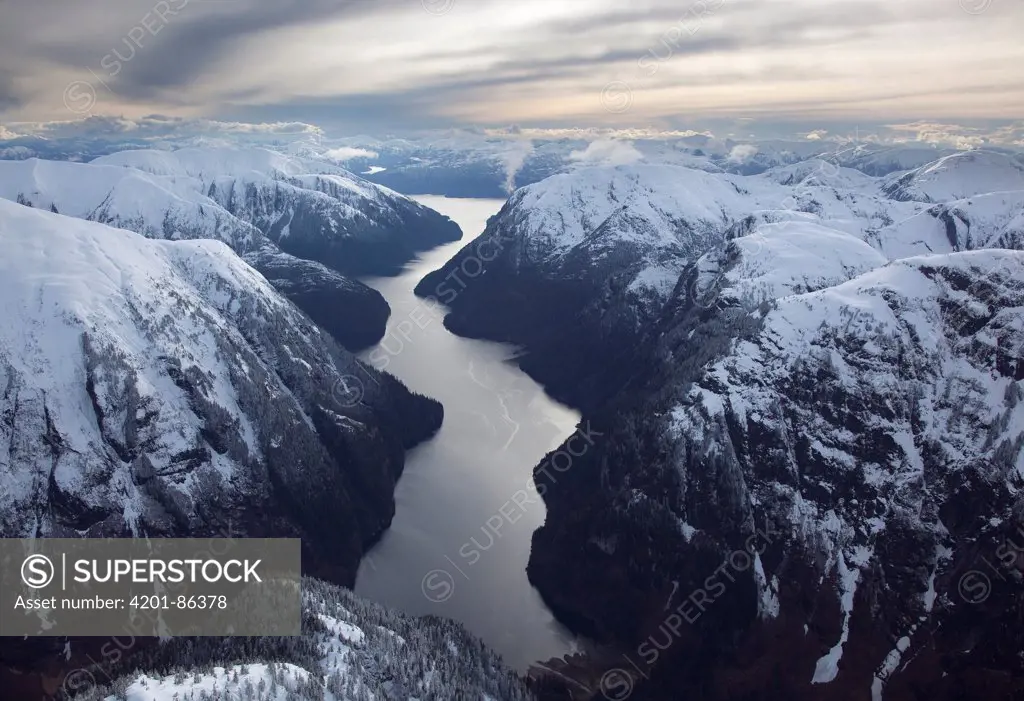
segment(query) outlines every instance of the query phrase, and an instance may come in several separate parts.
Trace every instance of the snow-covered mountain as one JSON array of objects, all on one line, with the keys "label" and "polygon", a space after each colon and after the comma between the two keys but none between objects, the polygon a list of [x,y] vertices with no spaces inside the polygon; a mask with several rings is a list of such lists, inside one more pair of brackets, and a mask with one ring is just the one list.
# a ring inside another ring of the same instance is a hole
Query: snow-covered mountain
[{"label": "snow-covered mountain", "polygon": [[332,340],[221,241],[152,241],[134,233],[0,200],[0,418],[0,534],[11,537],[267,535],[302,537],[307,571],[350,584],[363,551],[387,527],[394,512],[393,489],[403,465],[404,449],[431,435],[441,425],[441,406],[411,393],[395,379],[365,366]]},{"label": "snow-covered mountain", "polygon": [[987,193],[933,205],[914,215],[881,229],[869,232],[866,239],[892,260],[924,253],[940,253],[987,248],[1024,249],[1024,190]]},{"label": "snow-covered mountain", "polygon": [[871,176],[879,177],[902,171],[906,171],[922,167],[943,157],[957,153],[954,149],[923,145],[888,145],[868,143],[842,147],[820,154],[822,158],[836,164],[857,170]]},{"label": "snow-covered mountain", "polygon": [[[998,621],[1020,612],[1012,568],[998,574],[1010,582],[981,607],[962,586],[984,557],[993,562],[1020,517],[1024,467],[1024,253],[1020,251],[1024,192],[1012,166],[996,154],[942,159],[902,178],[875,177],[819,160],[784,165],[750,176],[650,165],[584,169],[518,190],[481,239],[416,288],[451,307],[445,324],[459,333],[516,342],[525,347],[521,366],[609,434],[589,451],[573,454],[571,470],[534,473],[548,508],[547,522],[535,535],[528,574],[554,611],[577,630],[620,647],[637,667],[610,664],[637,685],[633,698],[870,699],[957,699],[961,689],[998,696],[1019,692],[1021,635]],[[889,184],[899,181],[911,196],[894,198]]]},{"label": "snow-covered mountain", "polygon": [[174,151],[125,151],[95,159],[92,164],[123,166],[166,177],[182,179],[235,216],[259,229],[285,252],[304,259],[317,261],[340,273],[351,275],[389,274],[395,272],[418,252],[462,237],[456,223],[398,193],[365,180],[340,167],[321,160],[278,153],[267,149],[187,148]]},{"label": "snow-covered mountain", "polygon": [[[785,222],[802,223],[823,234],[822,242],[846,233],[871,245],[886,259],[995,246],[1020,246],[1020,218],[1024,212],[1024,189],[935,204],[924,198],[893,198],[887,193],[888,181],[815,158],[746,176],[668,165],[598,166],[560,174],[517,191],[490,224],[484,235],[419,284],[417,294],[438,298],[452,309],[445,322],[454,332],[523,344],[528,349],[520,363],[558,393],[564,386],[585,409],[625,378],[629,368],[615,368],[624,375],[609,379],[606,358],[622,346],[622,337],[636,335],[658,315],[685,267],[724,242]],[[799,247],[813,242],[811,235]],[[565,362],[551,364],[553,356]]]},{"label": "snow-covered mountain", "polygon": [[321,326],[354,351],[376,342],[383,333],[390,309],[378,292],[317,262],[286,254],[258,228],[224,209],[203,193],[193,178],[161,175],[126,167],[31,159],[23,161],[0,161],[0,198],[137,232],[149,238],[176,240],[208,239],[224,241],[265,276]]},{"label": "snow-covered mountain", "polygon": [[978,150],[962,152],[947,156],[906,173],[889,177],[883,187],[886,193],[894,199],[915,200],[925,202],[945,202],[964,199],[987,193],[1024,190],[1024,163],[1007,153]]},{"label": "snow-covered mountain", "polygon": [[[911,699],[911,689],[927,689],[932,698],[954,698],[958,688],[1011,690],[1006,674],[1020,675],[1020,634],[998,623],[1018,608],[1012,552],[1004,547],[1020,517],[1019,491],[1024,478],[1024,252],[992,249],[896,261],[833,286],[783,297],[765,309],[742,289],[749,285],[743,263],[712,280],[721,303],[712,314],[681,288],[662,325],[651,332],[656,353],[631,358],[647,367],[626,396],[595,416],[611,435],[556,480],[543,478],[549,521],[536,535],[529,572],[555,609],[603,637],[627,641],[668,640],[658,667],[650,698],[666,698],[666,690],[712,665],[726,698],[742,689],[749,671],[727,651],[755,656],[780,697],[816,699]],[[1009,552],[1010,567],[992,574],[991,600],[979,609],[963,584],[984,558],[1003,567]],[[669,611],[686,616],[682,632],[660,633]],[[749,553],[744,541],[760,532],[771,534]],[[707,272],[697,265],[686,275],[690,284]],[[568,552],[576,553],[572,569],[563,565]]]},{"label": "snow-covered mountain", "polygon": [[[417,294],[434,297],[452,308],[444,324],[457,333],[498,339],[526,345],[530,354],[521,359],[523,367],[540,374],[556,393],[562,385],[580,388],[595,382],[594,392],[611,387],[607,379],[590,379],[594,372],[604,371],[604,363],[594,364],[627,334],[633,334],[652,320],[687,264],[723,241],[738,212],[770,205],[741,190],[727,177],[675,166],[639,165],[591,168],[555,176],[517,191],[488,225],[486,232],[439,270],[425,277],[416,288]],[[574,358],[550,378],[534,361],[552,357]]]},{"label": "snow-covered mountain", "polygon": [[0,161],[0,197],[38,208],[136,231],[150,238],[183,239],[210,239],[223,241],[241,255],[262,248],[267,240],[254,226],[230,214],[197,189],[192,182],[157,176],[135,169],[106,165],[94,165],[70,162],[30,159],[23,161]]},{"label": "snow-covered mountain", "polygon": [[[372,699],[468,700],[477,701],[525,701],[534,698],[520,677],[503,665],[500,658],[453,621],[436,617],[412,618],[361,599],[345,589],[307,578],[303,583],[303,634],[302,638],[220,639],[175,639],[156,648],[148,648],[121,663],[122,677],[98,687],[83,683],[81,692],[71,697],[77,701],[179,701],[204,698],[225,701],[364,701]],[[105,682],[111,677],[111,669],[93,677]]]}]

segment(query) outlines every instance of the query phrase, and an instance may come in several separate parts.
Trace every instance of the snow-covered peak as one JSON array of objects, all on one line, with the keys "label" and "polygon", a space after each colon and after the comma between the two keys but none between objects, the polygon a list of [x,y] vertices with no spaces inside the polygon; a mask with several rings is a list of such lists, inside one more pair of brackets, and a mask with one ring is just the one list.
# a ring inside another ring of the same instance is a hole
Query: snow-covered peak
[{"label": "snow-covered peak", "polygon": [[293,156],[258,147],[242,148],[216,147],[185,148],[172,151],[152,150],[128,150],[97,158],[91,163],[134,168],[159,175],[174,176],[187,176],[205,179],[215,176],[255,177],[273,175],[290,176],[308,173],[327,173],[347,175],[348,171],[331,163],[298,156]]},{"label": "snow-covered peak", "polygon": [[998,191],[934,205],[914,215],[867,235],[868,240],[891,260],[930,253],[943,253],[984,248],[1001,248],[1024,249],[1024,190],[1016,191]]},{"label": "snow-covered peak", "polygon": [[890,146],[874,144],[861,144],[851,147],[844,147],[822,156],[828,161],[858,170],[868,175],[878,177],[885,176],[891,173],[919,168],[945,156],[955,153],[952,149],[938,148],[925,145],[902,145]]},{"label": "snow-covered peak", "polygon": [[796,163],[777,166],[764,172],[761,177],[783,185],[791,186],[804,185],[825,185],[840,188],[864,190],[876,186],[876,180],[860,171],[818,158],[814,158]]},{"label": "snow-covered peak", "polygon": [[266,246],[269,242],[255,227],[231,214],[204,194],[193,178],[152,173],[132,168],[109,165],[31,159],[23,161],[0,161],[0,198],[17,201],[37,208],[53,209],[62,214],[131,229],[150,238],[222,240],[241,253]]},{"label": "snow-covered peak", "polygon": [[979,150],[962,152],[944,157],[903,175],[890,177],[885,183],[884,190],[889,196],[895,199],[936,203],[963,199],[986,193],[1024,190],[1024,164],[1007,153]]},{"label": "snow-covered peak", "polygon": [[883,255],[859,238],[814,222],[796,220],[760,226],[756,232],[730,241],[725,249],[707,254],[695,264],[700,276],[694,281],[694,293],[698,303],[708,305],[716,295],[727,303],[736,303],[752,308],[763,302],[794,294],[799,294],[834,286],[885,264],[887,260]]},{"label": "snow-covered peak", "polygon": [[113,165],[190,182],[192,188],[213,201],[231,215],[255,227],[287,253],[318,262],[345,274],[384,274],[399,268],[417,252],[460,237],[461,233],[453,222],[403,195],[363,179],[338,166],[316,158],[287,155],[261,148],[234,148],[206,147],[172,151],[130,150],[95,159],[91,165]]},{"label": "snow-covered peak", "polygon": [[406,199],[401,195],[383,186],[366,181],[337,164],[310,154],[286,154],[264,148],[198,147],[171,151],[151,150],[128,150],[95,159],[92,164],[127,167],[162,176],[197,179],[199,189],[206,190],[212,183],[223,187],[225,182],[233,180],[243,183],[271,183],[278,188],[284,185],[273,181],[285,180],[314,197],[327,197],[323,182],[327,182],[352,196],[371,201],[386,198]]},{"label": "snow-covered peak", "polygon": [[0,196],[13,200],[19,193],[28,198],[39,197],[32,201],[33,206],[48,208],[52,204],[63,204],[74,213],[90,211],[111,192],[119,187],[134,188],[128,195],[148,200],[161,193],[168,198],[182,199],[192,202],[212,203],[194,191],[187,183],[154,176],[142,171],[107,165],[91,165],[67,161],[52,161],[33,158],[21,161],[0,160]]},{"label": "snow-covered peak", "polygon": [[[231,295],[226,292],[231,287],[243,288],[279,310],[291,306],[276,294],[268,282],[221,242],[208,240],[184,242],[151,241],[127,231],[25,207],[0,198],[0,233],[5,253],[1,260],[0,288],[6,311],[4,329],[18,333],[37,317],[36,302],[41,293],[42,307],[54,321],[73,319],[127,340],[134,334],[127,327],[133,323],[128,305],[130,295],[142,295],[187,283],[181,293],[196,303],[226,305]],[[46,343],[46,348],[77,352],[76,343]],[[165,310],[171,300],[159,297],[145,301]],[[13,357],[12,362],[31,363],[37,359]],[[52,328],[56,332],[63,324],[56,324]],[[73,370],[69,362],[63,371]]]},{"label": "snow-covered peak", "polygon": [[544,257],[560,255],[602,233],[613,232],[619,242],[661,247],[677,245],[688,232],[722,229],[735,213],[751,206],[730,177],[677,166],[640,164],[627,166],[584,168],[569,174],[559,174],[517,191],[507,206],[513,208],[518,215],[517,231],[532,242],[531,248]]}]

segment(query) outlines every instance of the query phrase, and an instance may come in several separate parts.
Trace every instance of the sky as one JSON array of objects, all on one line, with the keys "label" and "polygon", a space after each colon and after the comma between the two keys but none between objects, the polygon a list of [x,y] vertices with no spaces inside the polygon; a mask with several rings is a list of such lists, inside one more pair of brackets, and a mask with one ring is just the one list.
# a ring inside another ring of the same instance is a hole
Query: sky
[{"label": "sky", "polygon": [[136,120],[147,115],[262,123],[301,121],[344,133],[516,124],[525,127],[647,127],[674,129],[747,122],[805,132],[837,125],[905,124],[1002,125],[1024,121],[1024,0],[0,0],[0,137],[14,125],[113,116]]}]

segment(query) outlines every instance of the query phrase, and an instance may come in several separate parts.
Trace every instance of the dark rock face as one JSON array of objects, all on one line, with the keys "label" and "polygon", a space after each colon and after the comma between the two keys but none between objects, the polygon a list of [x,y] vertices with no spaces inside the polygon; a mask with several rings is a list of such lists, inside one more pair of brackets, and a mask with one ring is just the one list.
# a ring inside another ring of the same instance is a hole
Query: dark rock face
[{"label": "dark rock face", "polygon": [[[905,270],[888,268],[854,279],[832,297],[828,290],[779,303],[777,308],[751,316],[734,308],[702,309],[683,302],[670,304],[644,363],[646,377],[598,413],[593,424],[607,435],[556,479],[535,475],[548,507],[548,522],[536,533],[528,573],[555,611],[574,627],[618,646],[637,667],[618,661],[638,686],[635,698],[863,699],[876,692],[888,699],[1014,698],[1024,690],[1020,629],[1004,623],[1020,614],[1024,556],[1020,551],[1021,503],[1020,365],[1024,259],[1018,252],[957,254]],[[804,329],[811,350],[790,356],[780,329],[814,306],[823,304],[825,327]],[[836,302],[845,293],[886,300],[883,309],[851,316]],[[938,324],[922,345],[918,314]],[[996,387],[981,389],[970,377],[993,377]],[[833,669],[823,661],[840,642]]]},{"label": "dark rock face", "polygon": [[379,292],[355,280],[345,277],[321,264],[281,253],[271,248],[245,255],[246,261],[265,276],[272,285],[305,312],[318,326],[326,331],[345,347],[354,352],[370,347],[382,338],[390,312],[390,307]]},{"label": "dark rock face", "polygon": [[[785,291],[747,297],[730,271],[744,254],[727,241],[765,225],[739,216],[715,230],[682,215],[659,222],[687,221],[683,232],[718,232],[682,251],[636,246],[629,235],[603,247],[604,232],[650,232],[649,227],[620,225],[631,212],[601,213],[569,247],[558,244],[564,223],[588,204],[576,191],[539,226],[523,208],[521,190],[489,224],[485,234],[416,288],[450,307],[445,326],[457,333],[522,344],[521,366],[562,400],[579,407],[603,437],[559,473],[539,468],[534,477],[548,507],[547,522],[535,534],[528,575],[561,621],[621,652],[602,660],[605,698],[620,698],[628,683],[639,699],[898,699],[1013,698],[1024,676],[1016,655],[1024,640],[993,620],[1000,612],[1019,612],[1019,575],[1001,571],[1006,587],[990,572],[991,598],[972,602],[976,564],[1020,521],[1021,449],[1020,371],[1024,344],[1020,253],[980,251],[891,263],[847,247],[857,265],[840,264],[838,278],[814,287],[801,267],[771,271],[772,286],[788,271],[795,282]],[[1000,245],[1013,201],[991,208],[978,197],[970,205],[922,212],[954,251]],[[654,252],[686,264],[666,304],[634,294],[639,272],[664,263]]]},{"label": "dark rock face", "polygon": [[443,302],[450,298],[451,311],[443,320],[446,328],[462,336],[514,343],[529,349],[517,358],[519,365],[545,387],[557,399],[567,401],[572,387],[572,401],[581,406],[594,406],[612,390],[620,371],[627,372],[628,366],[610,367],[604,360],[612,351],[620,328],[612,316],[605,317],[603,323],[598,323],[591,300],[604,297],[605,289],[587,282],[555,280],[526,271],[517,274],[500,263],[490,265],[486,274],[473,283],[472,293],[451,298],[451,292],[458,289],[460,267],[468,248],[441,269],[425,277],[416,287],[416,294]]}]

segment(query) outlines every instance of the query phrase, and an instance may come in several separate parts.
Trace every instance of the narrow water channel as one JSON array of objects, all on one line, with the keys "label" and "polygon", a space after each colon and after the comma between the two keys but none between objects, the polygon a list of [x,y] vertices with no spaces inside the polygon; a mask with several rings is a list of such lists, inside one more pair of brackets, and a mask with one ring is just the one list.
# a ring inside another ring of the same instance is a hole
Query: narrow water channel
[{"label": "narrow water channel", "polygon": [[355,590],[361,595],[415,615],[434,614],[456,619],[504,656],[507,663],[523,671],[533,662],[576,650],[574,638],[555,621],[525,574],[533,531],[544,522],[545,508],[532,485],[531,469],[575,430],[580,414],[548,397],[544,390],[509,361],[515,350],[507,345],[461,338],[448,332],[441,323],[442,309],[413,295],[415,285],[483,231],[487,218],[499,210],[503,201],[419,196],[416,200],[454,219],[464,231],[464,240],[429,251],[397,277],[364,280],[382,293],[393,310],[386,335],[378,346],[361,354],[366,361],[401,378],[411,389],[443,402],[445,421],[437,437],[411,451],[396,492],[397,512],[390,530],[362,562]]}]

